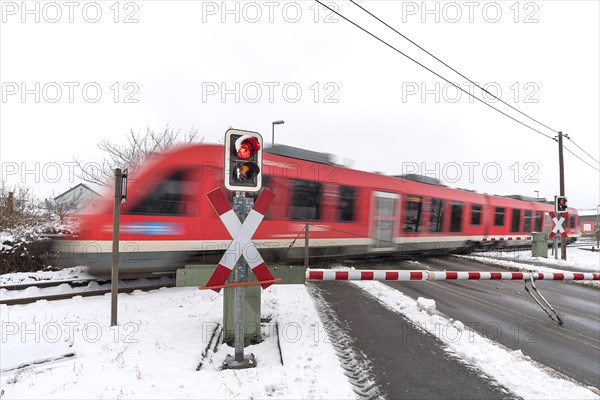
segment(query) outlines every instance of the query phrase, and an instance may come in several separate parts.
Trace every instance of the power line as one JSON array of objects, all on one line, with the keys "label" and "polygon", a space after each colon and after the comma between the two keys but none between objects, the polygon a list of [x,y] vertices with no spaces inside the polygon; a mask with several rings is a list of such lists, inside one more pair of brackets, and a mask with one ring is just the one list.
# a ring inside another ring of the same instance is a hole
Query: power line
[{"label": "power line", "polygon": [[493,94],[470,79],[449,65],[403,34],[369,11],[357,3],[353,0],[350,0],[351,3],[358,7],[365,12],[408,41],[451,70],[478,88],[517,112],[535,122],[554,132],[555,133],[559,132],[553,129],[534,118],[525,113]]},{"label": "power line", "polygon": [[566,137],[579,149],[583,152],[589,157],[597,163],[600,164],[600,161],[599,161],[593,157],[582,148],[578,145],[568,136]]},{"label": "power line", "polygon": [[[319,4],[379,41],[410,60],[470,96],[489,107],[518,123],[530,129],[543,136],[552,140],[556,139],[534,128],[498,109],[462,88],[411,57],[369,31],[330,7],[318,0],[314,0]],[[403,37],[435,59],[471,83],[521,114],[554,132],[558,132],[553,129],[522,112],[484,89],[451,67],[417,44],[359,5],[352,0],[349,0],[354,4]],[[567,148],[563,146],[568,152],[595,170],[600,172],[597,168],[587,162]],[[595,159],[573,142],[579,149],[596,161]]]},{"label": "power line", "polygon": [[591,164],[584,160],[580,157],[574,153],[563,144],[563,148],[566,150],[581,161],[589,166],[598,172],[600,172],[600,169],[599,169],[595,167]]},{"label": "power line", "polygon": [[[518,123],[549,139],[556,141],[556,139],[542,132],[496,108],[490,104],[452,82],[406,54],[361,26],[325,4],[318,0],[314,0],[319,4],[330,11],[353,25],[392,49],[433,74],[442,79],[456,88],[496,111]],[[557,131],[542,123],[517,109],[478,85],[420,46],[359,5],[352,0],[349,1],[354,4],[413,44],[444,65],[471,83],[521,114],[550,130],[558,134]],[[595,170],[600,172],[597,168],[587,162],[565,147],[568,152]],[[590,155],[573,142],[576,146],[593,159]]]},{"label": "power line", "polygon": [[434,71],[401,51],[387,42],[377,36],[361,26],[349,19],[330,7],[318,0],[314,0],[319,4],[340,17],[392,49],[433,74],[470,96],[487,106],[509,118],[518,123],[528,128],[549,139],[554,140],[554,138],[536,129],[500,110],[483,100],[467,91]]}]

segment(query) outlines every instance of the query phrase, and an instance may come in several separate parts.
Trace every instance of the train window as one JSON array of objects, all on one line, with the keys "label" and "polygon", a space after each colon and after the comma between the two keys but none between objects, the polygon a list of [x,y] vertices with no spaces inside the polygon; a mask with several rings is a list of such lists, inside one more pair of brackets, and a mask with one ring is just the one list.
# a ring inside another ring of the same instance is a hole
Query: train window
[{"label": "train window", "polygon": [[422,197],[408,195],[405,197],[406,201],[406,220],[405,227],[404,231],[408,233],[413,232],[420,232],[421,217],[422,203]]},{"label": "train window", "polygon": [[429,232],[441,232],[442,230],[443,220],[444,200],[440,199],[432,198],[431,201],[431,206],[430,225]]},{"label": "train window", "polygon": [[262,186],[263,188],[267,188],[271,190],[271,177],[270,175],[262,174]]},{"label": "train window", "polygon": [[345,222],[349,222],[354,221],[354,207],[356,192],[356,188],[348,186],[340,186],[339,191],[339,200],[338,217],[338,221]]},{"label": "train window", "polygon": [[482,205],[476,204],[472,204],[471,213],[471,225],[481,225],[481,219]]},{"label": "train window", "polygon": [[570,219],[569,227],[571,228],[575,228],[576,224],[575,223],[575,216],[571,216]]},{"label": "train window", "polygon": [[505,220],[505,208],[501,207],[495,207],[495,212],[494,225],[497,226],[504,226]]},{"label": "train window", "polygon": [[541,232],[542,230],[543,213],[539,212],[538,211],[535,215],[535,232]]},{"label": "train window", "polygon": [[273,175],[267,175],[263,174],[262,179],[262,184],[263,188],[267,188],[277,194],[270,208],[265,216],[265,220],[287,220],[289,213],[289,182],[287,179]]},{"label": "train window", "polygon": [[552,225],[552,219],[549,214],[545,214],[545,230],[548,234],[550,232]]},{"label": "train window", "polygon": [[[262,186],[263,188],[267,188],[272,191],[273,191],[272,184],[272,178],[270,175],[262,174]],[[264,218],[266,220],[271,220],[273,215],[273,214],[270,209],[266,214]],[[277,198],[278,197],[274,198],[277,199]]]},{"label": "train window", "polygon": [[312,221],[320,219],[320,199],[322,188],[322,183],[318,182],[293,179],[291,181],[292,189],[291,220],[297,220]]},{"label": "train window", "polygon": [[383,217],[393,217],[395,212],[396,202],[395,198],[387,197],[377,197],[377,215]]},{"label": "train window", "polygon": [[523,231],[527,233],[531,233],[531,229],[532,211],[530,210],[525,210],[524,213],[524,224]]},{"label": "train window", "polygon": [[511,232],[519,232],[520,230],[520,222],[521,210],[519,209],[512,209],[511,228]]},{"label": "train window", "polygon": [[168,216],[185,215],[184,201],[183,201],[185,181],[183,171],[178,171],[158,184],[151,193],[144,198],[127,213],[134,215],[155,215]]},{"label": "train window", "polygon": [[450,232],[462,232],[462,215],[463,203],[452,202],[451,207],[451,221]]}]

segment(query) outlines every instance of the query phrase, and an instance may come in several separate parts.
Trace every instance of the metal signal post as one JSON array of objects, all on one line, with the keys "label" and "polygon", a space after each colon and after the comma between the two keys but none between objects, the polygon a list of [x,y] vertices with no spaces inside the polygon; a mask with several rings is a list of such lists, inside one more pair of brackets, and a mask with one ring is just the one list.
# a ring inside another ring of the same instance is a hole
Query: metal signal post
[{"label": "metal signal post", "polygon": [[[238,369],[255,367],[256,365],[254,354],[244,355],[244,340],[245,334],[244,329],[245,325],[244,320],[244,296],[245,286],[237,286],[235,289],[235,333],[234,346],[235,350],[234,357],[227,355],[225,365],[229,368]],[[244,192],[236,192],[233,202],[233,210],[243,224],[255,201],[251,198],[246,198]],[[248,282],[249,270],[248,262],[241,256],[235,265],[235,283]]]},{"label": "metal signal post", "polygon": [[[224,186],[231,191],[235,191],[232,208],[224,192],[219,187],[206,195],[233,239],[207,283],[202,289],[211,289],[218,292],[224,287],[235,286],[235,301],[234,342],[235,352],[234,356],[228,355],[224,363],[224,368],[237,369],[256,367],[254,354],[244,355],[245,335],[244,313],[245,305],[245,285],[260,285],[265,288],[281,279],[274,279],[266,264],[251,241],[252,237],[273,201],[275,194],[266,189],[261,192],[255,203],[253,197],[246,197],[246,192],[259,192],[262,187],[261,171],[262,167],[262,138],[259,133],[230,129],[225,134],[225,163]],[[229,276],[235,270],[235,281],[232,285],[225,283]],[[251,270],[258,280],[250,282],[248,278]],[[248,250],[254,250],[249,255]],[[228,308],[224,305],[224,310]]]}]

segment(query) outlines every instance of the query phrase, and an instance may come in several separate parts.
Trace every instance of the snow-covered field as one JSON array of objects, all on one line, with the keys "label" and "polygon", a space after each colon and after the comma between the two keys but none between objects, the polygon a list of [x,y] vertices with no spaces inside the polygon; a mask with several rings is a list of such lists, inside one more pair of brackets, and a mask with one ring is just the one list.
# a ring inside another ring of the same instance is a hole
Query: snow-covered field
[{"label": "snow-covered field", "polygon": [[[0,381],[3,399],[20,398],[334,398],[353,398],[354,394],[323,329],[313,303],[303,285],[290,285],[270,288],[263,295],[263,315],[271,316],[271,323],[263,325],[263,343],[245,348],[256,356],[258,367],[244,370],[220,370],[227,354],[233,354],[233,348],[221,344],[215,353],[211,345],[200,369],[196,369],[215,329],[222,319],[222,295],[193,288],[172,288],[119,296],[119,326],[110,329],[110,296],[82,298],[17,306],[0,306],[2,329],[2,344]],[[282,366],[277,342],[281,348]]]},{"label": "snow-covered field", "polygon": [[600,252],[587,250],[579,248],[567,248],[567,260],[560,259],[560,249],[558,253],[558,260],[556,260],[549,249],[548,258],[538,257],[532,257],[532,250],[504,251],[492,251],[484,253],[477,253],[486,258],[492,257],[515,262],[523,262],[528,263],[532,262],[541,263],[557,269],[565,268],[588,272],[596,272],[600,271]]},{"label": "snow-covered field", "polygon": [[[110,296],[81,298],[16,306],[0,306],[1,339],[0,366],[0,392],[2,399],[23,398],[329,398],[344,399],[356,397],[316,310],[314,301],[304,285],[280,285],[263,291],[262,316],[271,318],[262,327],[264,342],[246,348],[246,352],[255,354],[258,367],[245,370],[222,370],[221,366],[227,354],[233,354],[233,349],[225,345],[207,347],[222,318],[222,295],[193,288],[173,288],[119,295],[119,327],[110,328]],[[519,350],[513,351],[465,329],[461,321],[454,321],[436,312],[435,301],[421,298],[417,301],[380,282],[357,282],[359,286],[390,309],[404,315],[426,334],[434,335],[446,342],[447,352],[459,357],[516,395],[527,399],[554,398],[599,398],[595,392],[563,378],[553,371],[535,364]],[[84,271],[75,269],[71,271],[15,274],[0,277],[1,284],[29,281],[86,277]],[[600,263],[578,249],[569,249],[570,262],[587,271],[600,271]],[[486,257],[489,262],[510,263],[510,268],[544,269],[513,261],[500,261]],[[446,328],[444,336],[435,330],[439,325]],[[515,253],[500,253],[492,256],[510,256],[515,257]]]},{"label": "snow-covered field", "polygon": [[[560,260],[560,252],[558,261],[549,254],[549,258],[535,257],[531,257],[531,250],[507,251],[493,251],[482,253],[476,253],[479,255],[471,255],[457,256],[467,259],[469,259],[504,268],[515,270],[546,272],[563,272],[565,269],[570,271],[593,272],[600,272],[600,252],[594,252],[587,250],[576,248],[567,248],[567,260]],[[588,286],[600,286],[600,281],[583,281],[582,283]],[[544,266],[536,265],[531,263],[540,263]]]}]

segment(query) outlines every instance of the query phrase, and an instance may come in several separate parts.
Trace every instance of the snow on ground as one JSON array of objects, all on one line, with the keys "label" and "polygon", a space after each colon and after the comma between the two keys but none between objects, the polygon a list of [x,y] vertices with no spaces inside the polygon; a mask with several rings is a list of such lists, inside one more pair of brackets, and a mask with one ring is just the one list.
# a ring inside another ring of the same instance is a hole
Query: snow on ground
[{"label": "snow on ground", "polygon": [[[531,257],[531,250],[509,251],[492,251],[484,253],[479,253],[475,256],[471,255],[459,255],[458,257],[469,259],[476,261],[509,269],[516,270],[544,272],[565,272],[562,268],[584,272],[600,272],[600,252],[594,252],[577,248],[568,248],[567,253],[567,260],[555,260],[549,253],[549,258],[535,257]],[[600,281],[582,281],[589,286],[600,286]],[[545,266],[533,265],[532,262],[539,263],[543,263]]]},{"label": "snow on ground", "polygon": [[[245,370],[220,370],[226,355],[234,352],[230,346],[207,347],[215,330],[222,321],[222,295],[193,288],[166,288],[153,291],[119,295],[119,327],[110,328],[110,295],[14,306],[0,305],[0,322],[2,326],[0,361],[0,390],[3,399],[26,398],[356,398],[331,345],[309,294],[303,285],[272,286],[263,292],[262,315],[271,317],[271,322],[262,325],[263,342],[246,348],[245,352],[255,354],[259,366]],[[421,330],[437,337],[446,343],[448,352],[463,359],[503,386],[525,399],[560,398],[599,398],[595,393],[568,380],[551,370],[536,364],[520,351],[512,351],[466,328],[461,322],[445,318],[436,311],[435,301],[423,298],[415,300],[379,282],[356,282],[359,286],[379,300],[384,306],[404,315]],[[0,284],[46,280],[59,280],[89,277],[83,268],[74,268],[61,271],[0,275]],[[491,254],[495,257],[522,257],[519,262],[476,256],[466,257],[509,268],[549,270],[545,267],[536,267],[524,261],[536,261],[523,252]],[[569,248],[569,266],[588,271],[600,271],[600,263],[583,250]],[[558,267],[566,263],[559,261],[554,264]],[[201,360],[203,367],[195,371]]]},{"label": "snow on ground", "polygon": [[[215,353],[212,346],[206,350],[218,323],[222,322],[222,294],[190,288],[166,288],[149,292],[135,292],[131,295],[119,295],[119,327],[110,328],[110,295],[14,306],[0,305],[0,318],[2,326],[2,351],[0,355],[0,380],[2,399],[25,398],[318,398],[355,398],[354,393],[340,366],[336,355],[319,320],[313,301],[303,285],[273,286],[263,293],[262,314],[271,316],[271,322],[263,325],[264,342],[245,348],[246,353],[255,353],[257,368],[233,371],[220,369],[226,355],[235,353],[231,347],[220,345]],[[205,350],[206,354],[200,371],[195,371]],[[284,366],[281,365],[278,343],[281,349]]]},{"label": "snow on ground", "polygon": [[483,372],[516,395],[526,399],[596,399],[600,397],[590,390],[568,380],[561,378],[559,374],[545,367],[536,365],[531,359],[519,350],[514,351],[506,348],[480,335],[472,330],[465,330],[464,324],[445,317],[436,312],[434,300],[421,298],[415,300],[395,289],[380,282],[371,282],[363,281],[353,283],[371,295],[387,308],[406,317],[419,329],[437,337],[447,345],[446,351],[459,357]]},{"label": "snow on ground", "polygon": [[[5,300],[21,298],[35,297],[52,295],[87,291],[106,290],[111,288],[110,282],[106,281],[100,281],[105,283],[99,283],[95,279],[82,286],[73,287],[67,282],[61,284],[56,286],[40,288],[34,286],[30,286],[20,290],[6,289],[0,287],[0,299]],[[174,279],[164,276],[150,279],[146,278],[135,279],[124,281],[119,280],[119,289],[130,288],[172,283]],[[42,282],[61,282],[60,280],[52,279],[41,281]]]},{"label": "snow on ground", "polygon": [[506,251],[492,251],[481,253],[482,256],[491,257],[515,261],[535,262],[558,268],[561,267],[567,267],[581,271],[588,272],[596,272],[600,271],[600,252],[571,247],[567,248],[567,260],[560,259],[560,249],[558,255],[559,259],[556,260],[549,249],[548,258],[538,257],[532,257],[532,250]]},{"label": "snow on ground", "polygon": [[95,279],[95,277],[89,274],[87,267],[74,267],[70,268],[65,268],[58,271],[48,271],[26,272],[11,273],[0,275],[0,285],[37,282],[42,281],[64,280],[81,279]]}]

